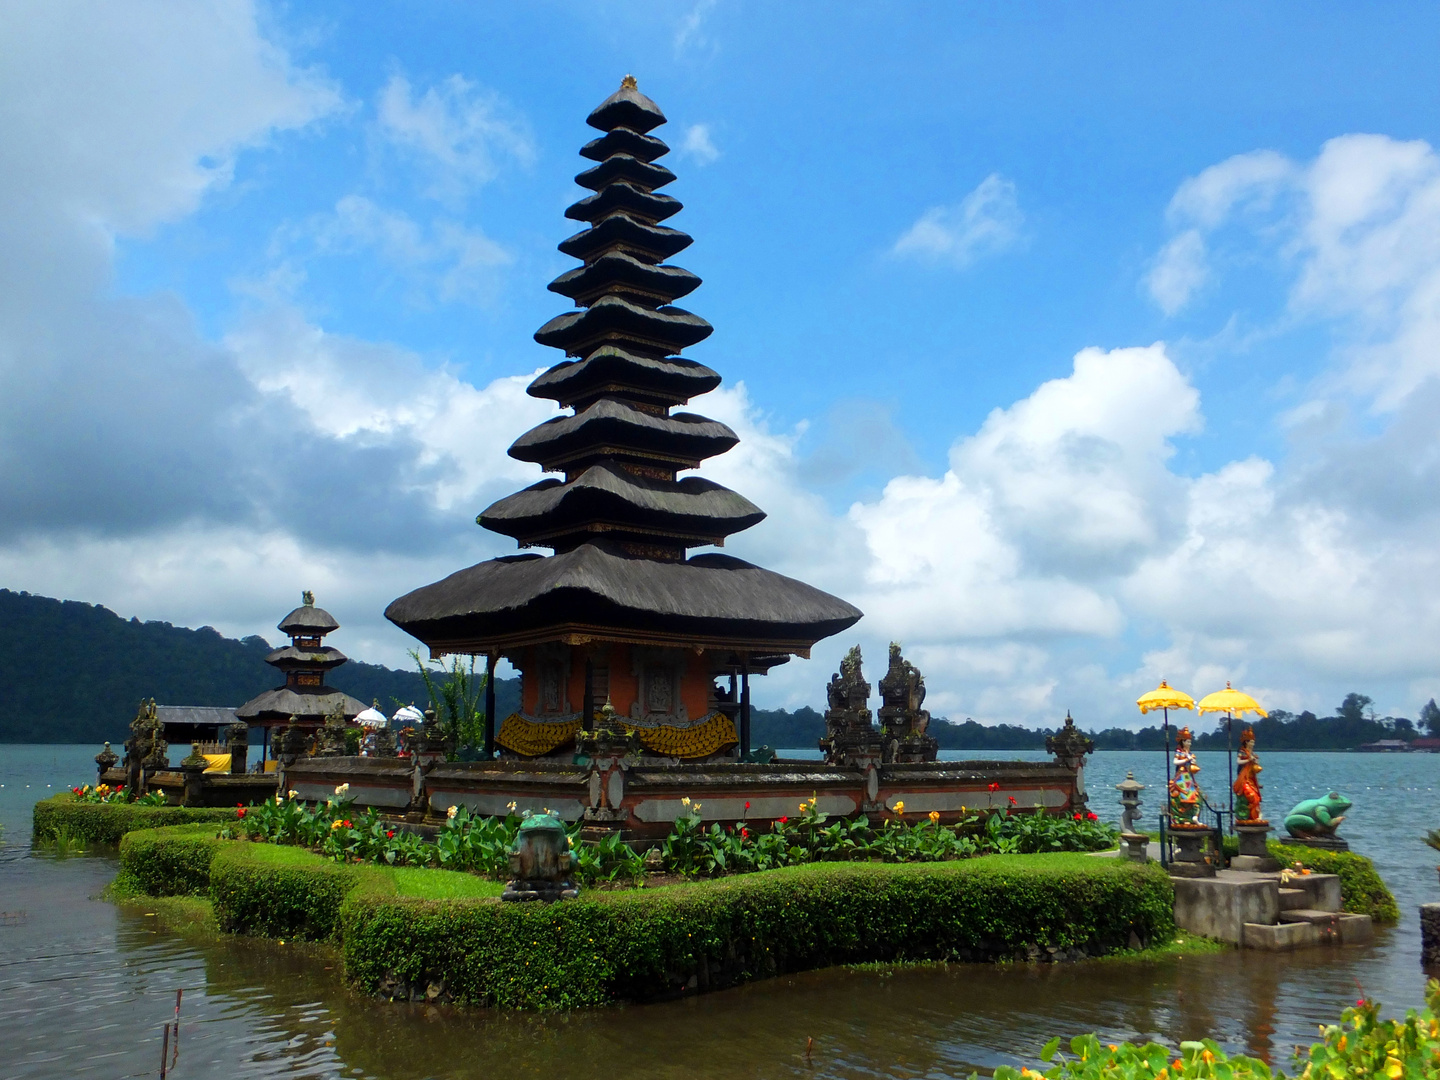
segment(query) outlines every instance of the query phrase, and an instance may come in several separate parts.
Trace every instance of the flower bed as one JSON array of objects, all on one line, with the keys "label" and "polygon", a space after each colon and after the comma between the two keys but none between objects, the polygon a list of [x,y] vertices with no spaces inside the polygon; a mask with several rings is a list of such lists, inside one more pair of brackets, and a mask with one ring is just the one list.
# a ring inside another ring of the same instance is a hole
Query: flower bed
[{"label": "flower bed", "polygon": [[193,827],[131,834],[121,845],[122,874],[144,892],[190,890],[209,897],[221,928],[263,936],[328,939],[341,944],[347,979],[366,992],[394,998],[425,997],[517,1008],[563,1008],[659,997],[835,964],[916,960],[1075,959],[1171,939],[1173,892],[1161,868],[1071,854],[992,856],[925,864],[849,862],[804,865],[656,888],[585,892],[580,899],[552,905],[504,903],[472,893],[451,899],[429,899],[404,892],[442,895],[450,888],[405,888],[404,875],[499,888],[472,875],[337,862],[302,848],[224,840]]},{"label": "flower bed", "polygon": [[35,804],[32,815],[34,841],[43,843],[61,836],[77,842],[117,845],[125,834],[134,830],[196,822],[220,823],[235,820],[235,809],[211,808],[191,808],[130,802],[117,799],[80,801],[73,792],[64,792]]},{"label": "flower bed", "polygon": [[[1425,990],[1426,1006],[1422,1011],[1409,1010],[1404,1019],[1381,1020],[1378,1003],[1363,997],[1343,1012],[1340,1024],[1321,1027],[1321,1040],[1308,1048],[1296,1047],[1297,1080],[1327,1080],[1331,1078],[1383,1078],[1393,1080],[1440,1077],[1440,982],[1430,979]],[[1212,1040],[1182,1042],[1177,1051],[1153,1042],[1143,1045],[1128,1043],[1104,1045],[1092,1034],[1073,1038],[1069,1044],[1073,1059],[1057,1051],[1062,1040],[1055,1038],[1041,1050],[1045,1071],[1001,1065],[994,1073],[994,1080],[1195,1080],[1286,1077],[1284,1070],[1273,1071],[1262,1061],[1243,1055],[1229,1056]]]},{"label": "flower bed", "polygon": [[[905,821],[903,801],[895,806],[898,818],[887,818],[876,828],[866,817],[830,820],[813,798],[799,804],[794,818],[782,817],[763,829],[740,822],[728,827],[702,825],[701,804],[682,799],[686,809],[659,847],[665,868],[674,874],[708,876],[755,872],[808,863],[848,861],[931,862],[968,858],[980,855],[1104,850],[1115,846],[1117,832],[1090,813],[1061,818],[1041,811],[971,812],[954,825],[940,825],[938,812]],[[508,853],[521,819],[512,813],[505,818],[475,817],[463,808],[452,807],[431,843],[383,818],[372,808],[362,815],[355,811],[344,784],[325,803],[311,807],[291,794],[237,811],[238,819],[226,829],[226,836],[311,848],[338,861],[397,866],[435,866],[502,877],[508,873]],[[616,836],[594,843],[581,841],[579,822],[569,828],[579,877],[583,882],[639,880],[645,872],[644,856]]]}]

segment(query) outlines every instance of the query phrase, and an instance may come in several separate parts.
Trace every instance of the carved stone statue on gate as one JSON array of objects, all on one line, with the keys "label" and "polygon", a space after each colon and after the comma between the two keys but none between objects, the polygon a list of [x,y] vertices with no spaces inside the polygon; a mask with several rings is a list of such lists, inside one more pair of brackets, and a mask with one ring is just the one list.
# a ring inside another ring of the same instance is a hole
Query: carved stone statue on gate
[{"label": "carved stone statue on gate", "polygon": [[148,701],[143,700],[130,726],[131,735],[124,745],[125,752],[124,765],[127,772],[127,785],[132,792],[142,793],[146,790],[148,777],[168,767],[168,744],[165,740],[163,724],[159,719],[156,702],[153,698]]},{"label": "carved stone statue on gate", "polygon": [[884,761],[905,763],[935,761],[938,753],[938,741],[927,733],[931,715],[922,708],[926,690],[923,676],[913,664],[903,658],[900,643],[892,642],[889,648],[889,669],[879,683],[881,706],[878,712],[881,730],[885,738]]},{"label": "carved stone statue on gate", "polygon": [[855,645],[842,660],[839,672],[833,676],[827,688],[826,735],[819,743],[828,764],[863,764],[874,758],[877,763],[883,754],[883,737],[873,724],[868,702],[871,686],[863,677],[861,649]]}]

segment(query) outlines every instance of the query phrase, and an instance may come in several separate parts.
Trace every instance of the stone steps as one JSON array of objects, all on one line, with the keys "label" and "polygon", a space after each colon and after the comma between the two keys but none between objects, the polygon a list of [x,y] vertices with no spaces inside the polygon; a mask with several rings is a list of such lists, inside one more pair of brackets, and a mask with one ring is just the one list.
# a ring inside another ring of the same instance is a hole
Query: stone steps
[{"label": "stone steps", "polygon": [[1279,890],[1279,904],[1282,911],[1306,908],[1309,904],[1309,896],[1306,890],[1281,886]]},{"label": "stone steps", "polygon": [[1373,927],[1369,916],[1344,913],[1339,880],[1335,875],[1309,874],[1292,876],[1282,884],[1280,873],[1262,873],[1225,869],[1203,878],[1173,877],[1176,923],[1181,928],[1197,934],[1251,948],[1273,951],[1321,945],[1360,945],[1373,941]]}]

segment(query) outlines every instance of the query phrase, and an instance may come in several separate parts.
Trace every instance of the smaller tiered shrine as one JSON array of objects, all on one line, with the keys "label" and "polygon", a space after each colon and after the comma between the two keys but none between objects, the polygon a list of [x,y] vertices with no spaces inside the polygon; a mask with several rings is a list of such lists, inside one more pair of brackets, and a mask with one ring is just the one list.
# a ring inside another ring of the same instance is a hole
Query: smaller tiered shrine
[{"label": "smaller tiered shrine", "polygon": [[283,618],[276,628],[291,638],[291,643],[268,654],[265,662],[285,673],[285,683],[257,696],[235,710],[235,715],[247,724],[264,728],[267,744],[271,728],[294,724],[297,729],[319,729],[328,720],[350,722],[366,708],[362,702],[326,684],[326,674],[346,663],[348,658],[338,649],[323,644],[323,639],[341,625],[329,612],[316,606],[314,594],[307,589],[302,595],[302,604]]}]

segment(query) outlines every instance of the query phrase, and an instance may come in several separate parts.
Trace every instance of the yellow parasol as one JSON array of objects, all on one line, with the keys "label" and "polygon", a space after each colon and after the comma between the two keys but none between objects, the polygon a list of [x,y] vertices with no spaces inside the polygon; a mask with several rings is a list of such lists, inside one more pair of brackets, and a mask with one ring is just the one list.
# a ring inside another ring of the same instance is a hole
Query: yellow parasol
[{"label": "yellow parasol", "polygon": [[1225,725],[1227,737],[1227,767],[1231,784],[1229,804],[1232,832],[1234,811],[1234,776],[1232,752],[1232,731],[1234,715],[1252,712],[1261,717],[1267,717],[1268,713],[1249,695],[1233,689],[1228,680],[1225,690],[1212,693],[1201,699],[1197,707],[1201,714],[1208,712],[1222,712],[1226,714]]},{"label": "yellow parasol", "polygon": [[1196,706],[1193,698],[1184,692],[1170,687],[1164,679],[1158,688],[1143,695],[1136,702],[1143,715],[1157,709],[1165,710],[1168,723],[1168,708],[1192,709]]},{"label": "yellow parasol", "polygon": [[1228,681],[1226,689],[1208,695],[1200,700],[1197,708],[1200,713],[1213,712],[1224,712],[1232,716],[1252,712],[1261,717],[1267,717],[1268,713],[1249,695],[1233,689]]}]

